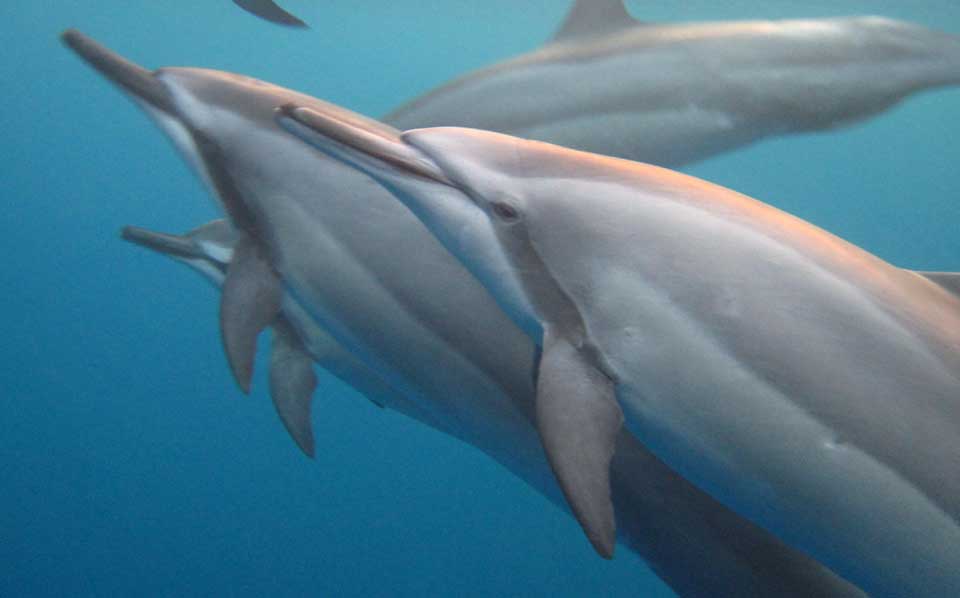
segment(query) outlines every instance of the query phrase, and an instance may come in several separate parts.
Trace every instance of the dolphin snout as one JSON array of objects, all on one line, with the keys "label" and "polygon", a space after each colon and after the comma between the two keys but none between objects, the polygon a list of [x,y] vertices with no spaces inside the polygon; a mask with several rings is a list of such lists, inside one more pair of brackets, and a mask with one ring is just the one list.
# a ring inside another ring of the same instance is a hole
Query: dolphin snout
[{"label": "dolphin snout", "polygon": [[386,132],[383,127],[369,127],[358,121],[350,121],[333,114],[287,103],[276,110],[275,117],[280,126],[307,143],[348,164],[352,163],[351,155],[359,156],[405,173],[452,187],[452,183],[437,165],[404,141],[399,131]]},{"label": "dolphin snout", "polygon": [[151,106],[169,113],[174,113],[172,101],[166,87],[155,78],[152,72],[132,62],[75,29],[68,29],[61,34],[62,41],[87,63],[137,99],[145,102]]},{"label": "dolphin snout", "polygon": [[188,237],[158,232],[134,226],[125,226],[121,231],[121,239],[165,255],[190,259],[205,257],[194,241]]}]

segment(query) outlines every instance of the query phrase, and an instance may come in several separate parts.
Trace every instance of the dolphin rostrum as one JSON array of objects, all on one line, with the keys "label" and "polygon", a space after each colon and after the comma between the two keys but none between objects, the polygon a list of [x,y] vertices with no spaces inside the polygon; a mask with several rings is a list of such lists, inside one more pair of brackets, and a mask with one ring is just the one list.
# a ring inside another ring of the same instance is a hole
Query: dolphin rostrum
[{"label": "dolphin rostrum", "polygon": [[830,129],[874,116],[917,91],[960,83],[960,38],[909,23],[875,16],[801,20],[652,24],[637,21],[626,12],[622,0],[578,0],[553,40],[537,50],[465,75],[396,109],[383,120],[400,129],[453,125],[496,131],[607,155],[672,167],[684,165],[773,136]]},{"label": "dolphin rostrum", "polygon": [[293,27],[306,28],[307,24],[292,14],[283,9],[271,0],[233,0],[235,4],[247,11],[263,19],[274,23]]},{"label": "dolphin rostrum", "polygon": [[[255,270],[303,307],[308,317],[406,400],[430,415],[432,425],[478,448],[560,506],[564,502],[541,448],[534,420],[535,344],[517,327],[480,285],[432,236],[414,216],[370,178],[303,145],[274,122],[274,110],[292,101],[337,115],[382,134],[397,134],[393,129],[308,96],[233,74],[197,69],[163,69],[150,73],[77,32],[68,30],[63,38],[82,58],[130,94],[160,124],[214,192],[241,242],[251,243],[270,265]],[[620,541],[642,556],[673,589],[684,596],[862,596],[861,592],[822,565],[729,510],[666,467],[625,431],[620,434],[610,476]],[[283,300],[279,312],[289,317]],[[300,336],[310,346],[307,333]]]},{"label": "dolphin rostrum", "polygon": [[622,422],[659,457],[709,493],[877,596],[960,596],[960,302],[956,275],[904,271],[810,224],[735,192],[669,170],[484,131],[455,128],[420,129],[397,136],[377,135],[331,113],[289,106],[279,112],[283,126],[316,147],[373,176],[396,194],[483,281],[511,269],[519,283],[490,288],[524,295],[544,333],[537,392],[537,421],[548,457],[587,535],[608,540],[614,524],[606,469]]}]

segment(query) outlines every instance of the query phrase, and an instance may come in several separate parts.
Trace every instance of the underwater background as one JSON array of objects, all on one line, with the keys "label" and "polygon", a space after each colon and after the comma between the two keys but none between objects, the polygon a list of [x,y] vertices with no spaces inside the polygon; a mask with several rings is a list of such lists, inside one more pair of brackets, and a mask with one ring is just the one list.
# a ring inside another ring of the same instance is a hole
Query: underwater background
[{"label": "underwater background", "polygon": [[[267,397],[262,358],[251,398],[240,395],[229,375],[217,334],[217,291],[183,266],[118,240],[118,228],[129,223],[179,233],[219,216],[211,199],[156,127],[125,97],[59,44],[58,33],[73,26],[148,68],[170,65],[204,66],[251,75],[376,116],[458,74],[531,49],[545,41],[564,18],[569,1],[458,0],[453,2],[286,0],[280,4],[312,25],[306,32],[275,27],[254,18],[226,0],[160,2],[145,0],[9,0],[0,4],[0,104],[2,215],[0,286],[2,395],[0,403],[0,596],[324,596],[521,595],[588,596],[672,596],[637,556],[621,547],[612,563],[597,558],[574,520],[476,450],[390,411],[380,410],[322,372],[314,410],[317,460],[306,459],[288,438]],[[899,107],[845,130],[768,141],[685,169],[794,213],[902,267],[960,271],[960,89],[942,89],[912,97]],[[656,22],[880,14],[960,35],[960,4],[954,0],[862,2],[698,1],[679,3],[629,2],[636,18]]]}]

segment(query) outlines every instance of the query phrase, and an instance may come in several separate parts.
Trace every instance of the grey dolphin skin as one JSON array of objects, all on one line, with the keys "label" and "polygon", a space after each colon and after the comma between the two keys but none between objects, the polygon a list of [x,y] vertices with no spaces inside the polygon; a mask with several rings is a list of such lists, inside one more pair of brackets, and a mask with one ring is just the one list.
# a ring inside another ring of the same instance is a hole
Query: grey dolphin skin
[{"label": "grey dolphin skin", "polygon": [[655,24],[639,22],[628,15],[621,0],[578,0],[554,39],[539,49],[463,76],[396,109],[383,120],[400,129],[453,125],[496,131],[593,152],[675,168],[773,136],[830,129],[868,118],[925,89],[960,84],[960,38],[909,23],[878,17],[860,17],[800,20]]},{"label": "grey dolphin skin", "polygon": [[589,536],[612,527],[605,468],[621,422],[661,459],[712,495],[877,596],[958,596],[960,592],[960,305],[956,273],[913,273],[896,267],[808,223],[732,191],[669,170],[484,131],[454,128],[421,129],[371,140],[371,132],[326,112],[288,106],[279,112],[283,126],[312,145],[374,177],[395,193],[482,281],[510,267],[544,332],[536,401],[538,420],[551,462],[591,518],[581,519]]},{"label": "grey dolphin skin", "polygon": [[265,20],[281,25],[293,27],[306,28],[307,24],[295,16],[283,9],[271,0],[233,0],[235,4],[247,11]]},{"label": "grey dolphin skin", "polygon": [[[126,60],[78,32],[67,31],[63,40],[92,66],[121,87],[163,127],[215,193],[241,242],[250,243],[270,264],[264,277],[277,280],[281,298],[291,297],[345,350],[380,375],[386,384],[432,417],[431,424],[483,451],[560,507],[565,503],[543,453],[534,420],[535,394],[533,375],[537,346],[496,304],[479,283],[433,237],[419,220],[370,178],[306,146],[274,123],[275,108],[293,101],[386,134],[395,130],[307,96],[233,74],[196,69],[162,69],[152,73]],[[737,515],[666,467],[629,434],[621,431],[610,474],[619,541],[642,556],[665,582],[682,596],[863,596],[862,592],[819,563]]]}]

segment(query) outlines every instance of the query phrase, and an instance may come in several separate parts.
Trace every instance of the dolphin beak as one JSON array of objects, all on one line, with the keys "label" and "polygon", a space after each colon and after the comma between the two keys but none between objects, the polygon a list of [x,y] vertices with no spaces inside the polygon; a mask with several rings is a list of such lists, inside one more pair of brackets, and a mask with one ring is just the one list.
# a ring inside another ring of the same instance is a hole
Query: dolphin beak
[{"label": "dolphin beak", "polygon": [[124,58],[75,29],[69,29],[61,34],[62,41],[85,61],[107,78],[138,99],[169,114],[175,114],[175,109],[167,89],[150,71]]},{"label": "dolphin beak", "polygon": [[450,181],[438,166],[418,150],[403,141],[399,132],[379,123],[369,124],[357,119],[347,120],[336,115],[290,104],[277,108],[275,115],[279,125],[305,142],[334,157],[351,164],[358,160],[372,161],[401,172],[453,187],[454,183]]},{"label": "dolphin beak", "polygon": [[203,258],[204,256],[195,243],[187,237],[157,232],[134,226],[126,226],[121,231],[121,238],[125,240],[167,256],[191,259]]}]

